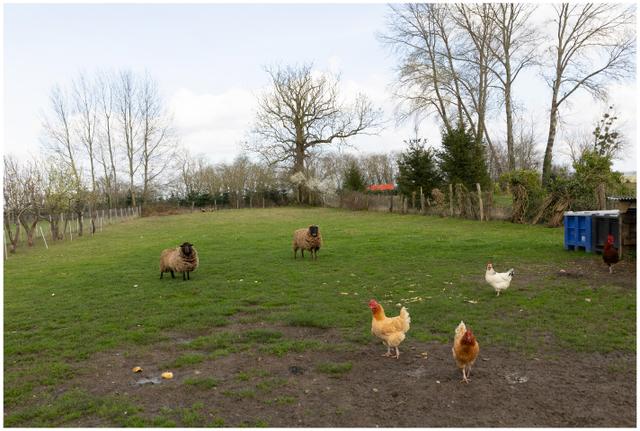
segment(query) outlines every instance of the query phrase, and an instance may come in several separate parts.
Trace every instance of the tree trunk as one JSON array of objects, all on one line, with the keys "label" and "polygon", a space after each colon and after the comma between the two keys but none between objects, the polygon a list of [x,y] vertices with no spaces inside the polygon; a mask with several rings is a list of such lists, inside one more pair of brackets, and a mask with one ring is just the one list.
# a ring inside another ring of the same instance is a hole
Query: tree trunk
[{"label": "tree trunk", "polygon": [[550,114],[548,138],[545,153],[543,164],[542,181],[543,186],[547,186],[549,182],[552,168],[552,153],[557,129],[558,111],[558,106],[556,102],[557,95],[554,91],[554,94]]},{"label": "tree trunk", "polygon": [[50,230],[52,241],[55,241],[59,239],[59,221],[58,217],[52,216],[50,214],[49,218],[50,226]]},{"label": "tree trunk", "polygon": [[10,247],[9,252],[11,253],[15,253],[18,245],[20,229],[20,224],[18,220],[15,220],[15,234],[12,233],[11,228],[11,222],[6,214],[5,215],[4,220],[5,228],[7,232],[10,243]]},{"label": "tree trunk", "polygon": [[481,222],[484,218],[484,208],[482,198],[481,187],[479,183],[476,183],[476,187],[478,196],[479,204],[479,212],[480,220]]},{"label": "tree trunk", "polygon": [[508,163],[508,167],[509,171],[515,170],[515,155],[514,150],[513,127],[512,111],[511,90],[509,63],[507,61],[507,80],[505,88],[505,107],[507,134],[507,143]]},{"label": "tree trunk", "polygon": [[78,232],[78,236],[82,236],[83,234],[83,216],[81,211],[76,213],[77,214]]},{"label": "tree trunk", "polygon": [[542,181],[542,186],[547,186],[549,182],[552,168],[552,156],[554,143],[556,135],[558,118],[559,104],[558,100],[560,88],[562,81],[562,68],[561,61],[563,50],[558,48],[556,67],[556,75],[552,87],[552,97],[549,118],[549,127],[547,143],[543,162]]},{"label": "tree trunk", "polygon": [[34,221],[30,221],[20,215],[19,220],[23,227],[26,233],[27,237],[27,243],[30,248],[34,245],[34,233],[36,233],[36,228],[38,220],[37,216]]}]

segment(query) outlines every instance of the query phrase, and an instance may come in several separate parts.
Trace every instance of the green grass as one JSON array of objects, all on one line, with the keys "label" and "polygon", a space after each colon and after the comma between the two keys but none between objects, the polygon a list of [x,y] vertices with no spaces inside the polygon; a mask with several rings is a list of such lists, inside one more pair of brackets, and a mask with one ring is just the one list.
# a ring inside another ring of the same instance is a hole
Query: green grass
[{"label": "green grass", "polygon": [[348,373],[352,368],[353,364],[350,362],[345,362],[343,363],[323,363],[319,364],[316,368],[317,371],[331,375],[337,376]]},{"label": "green grass", "polygon": [[179,368],[199,363],[203,362],[206,358],[206,356],[202,354],[196,354],[185,354],[180,356],[173,361],[161,367],[162,368],[166,368],[168,369],[173,368]]},{"label": "green grass", "polygon": [[237,400],[248,399],[252,399],[256,397],[256,391],[251,388],[243,388],[245,389],[231,390],[226,390],[222,392],[224,395]]},{"label": "green grass", "polygon": [[[607,352],[616,350],[636,352],[636,291],[609,283],[596,284],[591,278],[555,277],[559,268],[570,269],[573,261],[600,261],[600,256],[562,250],[562,230],[500,222],[483,222],[446,218],[322,209],[279,208],[263,210],[234,210],[137,219],[109,226],[104,232],[44,247],[21,248],[4,263],[4,393],[5,419],[14,426],[61,425],[69,414],[98,415],[92,405],[67,412],[67,406],[42,402],[98,351],[152,348],[158,342],[170,342],[173,334],[197,337],[182,346],[184,353],[176,359],[175,366],[186,366],[238,352],[252,351],[279,356],[311,350],[336,349],[341,342],[356,348],[371,343],[369,298],[377,298],[391,316],[398,312],[397,302],[407,306],[413,319],[409,337],[415,340],[450,342],[456,324],[462,319],[471,326],[483,345],[500,346],[523,352],[550,349]],[[160,250],[189,240],[200,253],[200,267],[186,283],[180,277],[159,279],[158,264]],[[325,242],[317,260],[293,259],[290,244],[293,230],[314,223],[319,225]],[[498,270],[517,268],[512,287],[498,298],[483,279],[485,265],[490,259]],[[338,334],[335,347],[313,338],[291,339],[270,325],[303,327]],[[233,322],[264,322],[266,327],[239,332],[228,327]],[[177,416],[166,420],[181,422]]]},{"label": "green grass", "polygon": [[205,390],[218,386],[219,382],[217,379],[211,378],[199,378],[192,377],[184,379],[184,384],[196,387],[197,388]]}]

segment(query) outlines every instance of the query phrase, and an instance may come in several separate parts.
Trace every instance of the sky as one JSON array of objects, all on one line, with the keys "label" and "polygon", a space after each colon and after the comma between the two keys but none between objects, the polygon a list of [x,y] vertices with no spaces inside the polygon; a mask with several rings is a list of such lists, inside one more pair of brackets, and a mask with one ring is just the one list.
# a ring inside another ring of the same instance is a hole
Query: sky
[{"label": "sky", "polygon": [[[92,74],[100,70],[113,71],[124,69],[149,73],[159,85],[161,94],[174,118],[174,125],[181,144],[193,154],[203,154],[212,162],[229,162],[238,154],[255,117],[257,96],[270,84],[265,66],[312,63],[317,71],[339,73],[342,95],[348,99],[361,91],[383,110],[387,127],[377,136],[357,136],[346,151],[356,153],[402,151],[407,145],[402,141],[415,137],[413,122],[396,125],[390,85],[393,81],[396,58],[375,34],[384,32],[389,7],[384,4],[242,4],[186,4],[4,4],[3,61],[4,85],[4,152],[15,154],[22,158],[41,154],[42,118],[48,107],[48,98],[53,85],[70,86],[71,80],[81,72]],[[611,86],[611,98],[620,119],[619,125],[628,142],[622,157],[613,164],[615,169],[635,172],[637,161],[637,89],[634,81]],[[528,111],[527,117],[535,122],[541,154],[546,140],[550,92],[536,71],[532,70],[523,75],[516,89],[517,103]],[[585,93],[575,93],[571,105],[563,108],[563,131],[559,134],[553,162],[568,161],[563,142],[578,129],[590,130],[606,108],[606,103],[593,101]],[[419,136],[427,139],[429,145],[439,147],[440,128],[433,119],[424,119],[419,126]]]}]

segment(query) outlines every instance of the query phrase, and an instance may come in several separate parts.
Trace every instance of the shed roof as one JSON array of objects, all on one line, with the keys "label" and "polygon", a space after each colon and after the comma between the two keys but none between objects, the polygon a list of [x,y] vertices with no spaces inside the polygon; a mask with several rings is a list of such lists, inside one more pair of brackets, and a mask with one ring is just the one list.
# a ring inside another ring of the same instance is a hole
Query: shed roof
[{"label": "shed roof", "polygon": [[632,196],[608,196],[607,199],[616,201],[620,201],[633,202],[637,200],[637,198]]}]

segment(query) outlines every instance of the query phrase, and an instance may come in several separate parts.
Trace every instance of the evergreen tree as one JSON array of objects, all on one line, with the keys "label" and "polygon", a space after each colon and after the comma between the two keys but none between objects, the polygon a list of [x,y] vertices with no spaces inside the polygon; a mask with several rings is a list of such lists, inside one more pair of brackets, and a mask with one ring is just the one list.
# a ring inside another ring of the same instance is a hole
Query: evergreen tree
[{"label": "evergreen tree", "polygon": [[463,184],[468,188],[473,187],[475,183],[478,183],[485,189],[490,185],[490,179],[486,164],[484,149],[482,145],[476,141],[471,133],[463,127],[465,126],[461,124],[458,128],[450,130],[443,131],[442,149],[439,153],[439,157],[440,161],[439,166],[447,182],[454,184],[459,183]]},{"label": "evergreen tree", "polygon": [[344,190],[359,191],[364,191],[366,188],[364,176],[361,170],[357,165],[355,161],[351,161],[347,169],[344,174],[344,178],[343,187]]},{"label": "evergreen tree", "polygon": [[428,194],[433,188],[440,187],[442,183],[442,177],[437,167],[435,152],[429,148],[425,148],[425,145],[421,139],[413,139],[408,141],[409,147],[406,151],[401,154],[398,163],[399,173],[397,179],[399,193],[409,196],[414,191],[419,193],[421,186],[425,194]]}]

